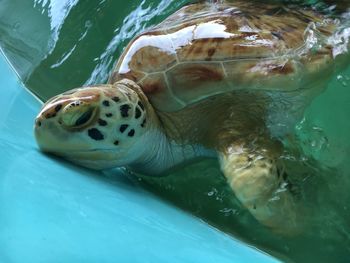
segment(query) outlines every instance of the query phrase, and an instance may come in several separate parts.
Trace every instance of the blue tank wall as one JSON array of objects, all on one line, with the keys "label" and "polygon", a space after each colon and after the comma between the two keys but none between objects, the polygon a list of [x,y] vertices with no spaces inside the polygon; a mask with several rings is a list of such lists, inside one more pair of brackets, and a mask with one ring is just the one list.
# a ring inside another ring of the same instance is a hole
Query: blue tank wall
[{"label": "blue tank wall", "polygon": [[167,204],[133,184],[121,175],[111,178],[102,177],[97,173],[79,168],[52,157],[46,156],[39,152],[35,144],[32,131],[34,118],[40,107],[40,103],[23,87],[0,53],[0,156],[0,263],[15,263],[48,262],[52,263],[85,262],[202,262],[276,262],[276,260],[220,232],[197,219]]}]

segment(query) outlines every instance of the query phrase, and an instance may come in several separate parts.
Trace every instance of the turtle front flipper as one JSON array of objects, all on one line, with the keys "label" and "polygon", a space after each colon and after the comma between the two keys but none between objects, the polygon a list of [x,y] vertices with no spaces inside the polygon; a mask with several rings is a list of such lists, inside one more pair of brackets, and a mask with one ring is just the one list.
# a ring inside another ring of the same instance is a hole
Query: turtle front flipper
[{"label": "turtle front flipper", "polygon": [[276,157],[273,156],[273,150],[265,149],[253,150],[247,147],[243,144],[235,144],[227,147],[226,150],[220,153],[220,160],[221,168],[230,186],[239,200],[251,213],[260,223],[270,228],[275,232],[287,235],[295,235],[301,231],[301,226],[297,206],[294,198],[288,188],[283,175],[283,170],[278,167],[276,163]]}]

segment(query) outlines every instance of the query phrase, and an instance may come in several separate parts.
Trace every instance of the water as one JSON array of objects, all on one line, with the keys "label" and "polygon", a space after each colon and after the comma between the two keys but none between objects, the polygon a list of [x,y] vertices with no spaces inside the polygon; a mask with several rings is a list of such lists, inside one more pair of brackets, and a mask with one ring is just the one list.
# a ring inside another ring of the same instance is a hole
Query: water
[{"label": "water", "polygon": [[[350,125],[348,121],[350,113],[350,66],[345,71],[335,74],[326,91],[314,100],[306,112],[303,119],[295,128],[295,135],[284,142],[287,149],[282,156],[291,179],[298,187],[299,202],[304,205],[306,227],[304,233],[297,237],[283,237],[275,235],[257,223],[249,213],[241,207],[228,187],[215,160],[205,160],[190,165],[165,177],[158,179],[141,177],[133,178],[146,188],[172,203],[198,216],[222,230],[239,238],[282,259],[298,262],[347,262],[350,255],[350,190],[350,164],[347,159],[350,154]],[[0,6],[0,43],[26,85],[38,96],[44,100],[63,91],[79,86],[106,81],[115,62],[131,38],[143,30],[159,22],[189,1],[179,1],[161,0],[145,1],[135,0],[124,3],[115,1],[41,0],[24,1],[14,0],[2,0]],[[13,16],[14,9],[20,16]]]}]

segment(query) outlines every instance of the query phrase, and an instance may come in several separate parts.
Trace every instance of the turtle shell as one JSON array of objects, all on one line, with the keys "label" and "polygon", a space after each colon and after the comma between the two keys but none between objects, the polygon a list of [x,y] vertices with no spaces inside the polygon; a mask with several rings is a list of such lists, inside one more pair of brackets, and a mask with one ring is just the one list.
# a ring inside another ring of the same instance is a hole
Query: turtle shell
[{"label": "turtle shell", "polygon": [[192,4],[182,8],[153,29],[143,33],[132,40],[118,61],[109,81],[113,83],[121,79],[126,78],[134,81],[140,85],[146,95],[157,110],[170,112],[180,110],[188,105],[217,94],[241,89],[290,91],[306,87],[316,78],[320,77],[332,64],[332,47],[327,43],[327,39],[334,34],[336,27],[336,21],[329,19],[315,11],[294,6],[260,5],[239,1],[232,3],[219,4],[207,3]]}]

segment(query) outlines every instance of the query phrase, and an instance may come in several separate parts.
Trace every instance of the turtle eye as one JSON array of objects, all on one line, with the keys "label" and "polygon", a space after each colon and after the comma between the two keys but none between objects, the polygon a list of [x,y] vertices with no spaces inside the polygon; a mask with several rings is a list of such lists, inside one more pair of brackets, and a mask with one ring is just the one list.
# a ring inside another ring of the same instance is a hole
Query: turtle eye
[{"label": "turtle eye", "polygon": [[75,126],[81,126],[87,123],[91,118],[93,114],[93,109],[88,109],[88,111],[87,111],[80,116],[75,122]]},{"label": "turtle eye", "polygon": [[96,114],[96,108],[89,105],[79,104],[75,103],[76,106],[68,105],[63,109],[63,113],[61,117],[61,123],[67,128],[73,129],[77,129],[85,127],[91,123],[95,118]]}]

